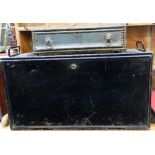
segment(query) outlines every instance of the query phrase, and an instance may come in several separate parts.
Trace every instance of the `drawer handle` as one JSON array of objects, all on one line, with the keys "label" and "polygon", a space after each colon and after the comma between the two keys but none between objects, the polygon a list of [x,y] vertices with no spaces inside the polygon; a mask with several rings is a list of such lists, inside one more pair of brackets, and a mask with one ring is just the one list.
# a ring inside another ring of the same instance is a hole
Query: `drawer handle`
[{"label": "drawer handle", "polygon": [[139,40],[139,41],[136,42],[136,46],[138,50],[145,52],[145,50],[146,52],[145,47],[143,42]]},{"label": "drawer handle", "polygon": [[46,46],[48,49],[52,48],[53,41],[51,37],[47,37],[45,38]]},{"label": "drawer handle", "polygon": [[[15,47],[10,47],[8,50],[8,56],[11,57],[15,56],[20,54],[20,46],[13,46]],[[15,54],[13,50],[13,54],[11,54],[11,50],[13,49],[17,49],[16,53]]]},{"label": "drawer handle", "polygon": [[106,33],[104,36],[105,42],[107,46],[111,46],[112,42],[112,34],[110,33]]}]

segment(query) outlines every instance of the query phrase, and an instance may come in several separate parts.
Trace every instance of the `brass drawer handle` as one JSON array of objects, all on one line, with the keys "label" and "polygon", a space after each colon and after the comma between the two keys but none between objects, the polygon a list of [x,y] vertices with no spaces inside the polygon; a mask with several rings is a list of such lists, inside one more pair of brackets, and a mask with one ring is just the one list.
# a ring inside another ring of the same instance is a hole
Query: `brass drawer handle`
[{"label": "brass drawer handle", "polygon": [[143,42],[139,40],[139,41],[136,42],[136,46],[138,50],[145,52],[145,50],[146,52],[145,47]]}]

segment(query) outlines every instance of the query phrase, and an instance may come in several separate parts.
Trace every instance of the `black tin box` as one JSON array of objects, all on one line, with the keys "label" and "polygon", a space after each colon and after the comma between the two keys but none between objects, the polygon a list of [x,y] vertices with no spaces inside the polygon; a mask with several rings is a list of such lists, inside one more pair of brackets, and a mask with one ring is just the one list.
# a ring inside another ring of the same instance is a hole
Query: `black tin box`
[{"label": "black tin box", "polygon": [[18,56],[10,58],[3,58],[0,60],[4,76],[6,92],[6,96],[8,107],[11,129],[91,129],[148,129],[150,124],[150,108],[151,86],[152,64],[152,53],[148,52],[141,52],[129,50],[123,53],[91,54],[41,56],[30,55],[28,56]]}]

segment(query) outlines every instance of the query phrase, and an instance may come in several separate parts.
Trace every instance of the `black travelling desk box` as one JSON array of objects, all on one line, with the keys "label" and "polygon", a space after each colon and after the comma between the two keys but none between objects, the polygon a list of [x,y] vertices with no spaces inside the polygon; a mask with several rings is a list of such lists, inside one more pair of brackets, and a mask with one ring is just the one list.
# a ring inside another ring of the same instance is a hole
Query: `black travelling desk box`
[{"label": "black travelling desk box", "polygon": [[149,128],[150,122],[150,99],[151,91],[152,59],[152,53],[148,52],[140,52],[136,50],[129,50],[120,53],[88,54],[58,55],[38,56],[32,54],[26,55],[21,55],[10,58],[1,58],[1,65],[4,75],[7,102],[11,129],[111,129],[115,128],[132,129],[145,129]]},{"label": "black travelling desk box", "polygon": [[1,58],[0,61],[5,83],[5,90],[11,129],[148,129],[150,125],[150,108],[152,65],[152,52],[141,52],[138,50],[126,50],[126,27],[121,25],[113,26],[103,26],[92,27],[56,28],[43,30],[41,29],[32,31],[33,48],[33,52],[29,54],[22,54],[17,56],[6,58]]}]

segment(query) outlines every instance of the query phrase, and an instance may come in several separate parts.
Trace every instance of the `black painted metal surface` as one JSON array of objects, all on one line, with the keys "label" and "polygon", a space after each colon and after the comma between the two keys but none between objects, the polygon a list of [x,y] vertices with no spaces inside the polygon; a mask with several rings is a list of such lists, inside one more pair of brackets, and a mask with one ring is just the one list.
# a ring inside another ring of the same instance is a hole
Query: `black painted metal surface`
[{"label": "black painted metal surface", "polygon": [[7,100],[11,126],[12,129],[63,129],[101,129],[114,128],[137,129],[144,129],[149,128],[150,106],[151,75],[152,61],[152,53],[146,52],[128,52],[124,53],[85,55],[55,56],[46,56],[18,57],[2,59],[1,61],[3,68],[6,88]]}]

